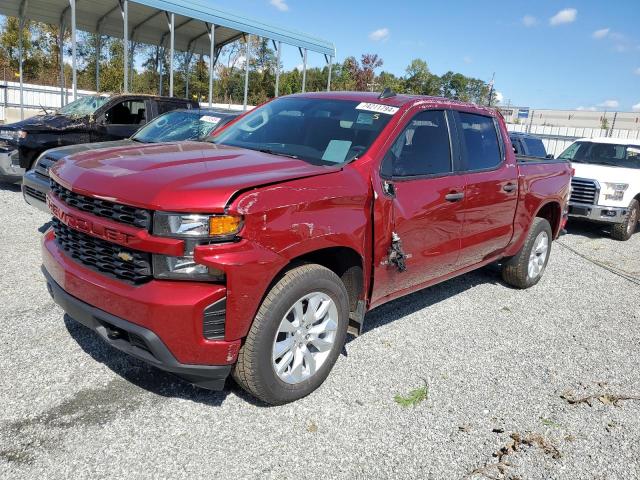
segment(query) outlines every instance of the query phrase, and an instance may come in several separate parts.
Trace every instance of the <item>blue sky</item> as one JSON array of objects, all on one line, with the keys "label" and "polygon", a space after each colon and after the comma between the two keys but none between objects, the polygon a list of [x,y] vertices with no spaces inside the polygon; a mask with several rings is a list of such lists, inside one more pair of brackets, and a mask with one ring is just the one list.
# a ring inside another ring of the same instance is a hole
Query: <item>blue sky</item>
[{"label": "blue sky", "polygon": [[[515,0],[474,1],[470,0],[439,1],[419,0],[373,1],[349,0],[209,0],[218,7],[334,41],[340,61],[351,54],[378,53],[384,60],[384,69],[400,75],[412,58],[425,58],[434,74],[453,70],[488,81],[495,71],[496,88],[505,97],[502,102],[537,108],[632,110],[640,108],[640,0],[579,1],[539,0],[535,1]],[[299,53],[292,47],[285,48],[284,59],[285,67],[290,68],[300,64]],[[308,63],[319,66],[325,64],[322,56],[310,54]]]}]

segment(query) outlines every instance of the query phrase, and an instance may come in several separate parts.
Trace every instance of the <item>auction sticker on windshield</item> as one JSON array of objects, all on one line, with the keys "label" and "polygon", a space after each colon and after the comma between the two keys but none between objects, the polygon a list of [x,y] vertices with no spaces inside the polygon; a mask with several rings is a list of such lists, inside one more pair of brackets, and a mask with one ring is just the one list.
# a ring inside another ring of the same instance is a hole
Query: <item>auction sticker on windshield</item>
[{"label": "auction sticker on windshield", "polygon": [[221,118],[219,117],[205,115],[200,117],[200,120],[204,122],[216,124],[220,122]]},{"label": "auction sticker on windshield", "polygon": [[386,105],[371,103],[363,102],[356,106],[356,110],[362,110],[369,111],[391,115],[395,114],[399,109],[399,107],[390,106]]}]

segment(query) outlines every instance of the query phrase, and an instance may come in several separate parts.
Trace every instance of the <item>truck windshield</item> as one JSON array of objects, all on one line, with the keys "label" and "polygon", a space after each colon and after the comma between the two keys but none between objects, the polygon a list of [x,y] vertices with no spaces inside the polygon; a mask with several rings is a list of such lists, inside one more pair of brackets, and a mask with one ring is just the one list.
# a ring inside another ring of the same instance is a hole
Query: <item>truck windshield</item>
[{"label": "truck windshield", "polygon": [[92,114],[99,108],[109,100],[109,96],[95,95],[88,95],[90,96],[85,96],[78,99],[57,110],[57,114],[74,117],[85,116]]},{"label": "truck windshield", "polygon": [[158,117],[140,129],[131,139],[144,143],[165,142],[191,140],[201,140],[205,138],[224,120],[222,115],[216,115],[215,112],[201,112],[197,110],[192,110],[188,111],[172,111]]},{"label": "truck windshield", "polygon": [[582,141],[578,141],[569,146],[558,158],[569,160],[576,163],[581,163],[602,165],[618,167],[640,169],[640,146]]},{"label": "truck windshield", "polygon": [[363,154],[370,146],[398,109],[387,105],[321,98],[283,97],[256,109],[212,138],[214,143],[251,149],[273,154],[297,158],[316,164],[340,164],[348,162]]}]

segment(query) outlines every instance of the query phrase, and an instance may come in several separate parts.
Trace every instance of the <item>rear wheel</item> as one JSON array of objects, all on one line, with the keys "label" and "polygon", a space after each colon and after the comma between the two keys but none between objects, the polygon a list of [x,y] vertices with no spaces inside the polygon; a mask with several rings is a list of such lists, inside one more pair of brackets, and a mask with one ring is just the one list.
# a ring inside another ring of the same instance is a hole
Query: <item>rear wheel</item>
[{"label": "rear wheel", "polygon": [[503,264],[502,273],[503,280],[507,283],[517,288],[525,289],[537,284],[542,276],[547,265],[551,250],[552,232],[549,222],[545,219],[538,217],[534,219],[533,224],[522,248],[519,253]]},{"label": "rear wheel", "polygon": [[240,352],[232,374],[240,386],[262,401],[274,405],[287,403],[306,396],[320,386],[328,375],[343,348],[348,323],[349,307],[348,294],[340,278],[330,270],[319,265],[308,264],[291,269],[274,285],[263,302]]},{"label": "rear wheel", "polygon": [[640,203],[635,198],[631,203],[625,221],[619,224],[615,224],[612,229],[612,238],[622,241],[629,240],[636,230],[640,215]]}]

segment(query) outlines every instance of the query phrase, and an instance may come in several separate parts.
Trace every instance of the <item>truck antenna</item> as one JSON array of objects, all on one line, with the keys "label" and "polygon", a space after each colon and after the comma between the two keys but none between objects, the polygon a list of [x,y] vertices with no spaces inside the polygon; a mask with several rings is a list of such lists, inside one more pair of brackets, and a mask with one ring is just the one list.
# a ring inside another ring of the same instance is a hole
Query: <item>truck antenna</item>
[{"label": "truck antenna", "polygon": [[389,87],[385,87],[383,91],[379,96],[378,98],[380,99],[384,99],[396,96],[396,93],[392,91]]}]

